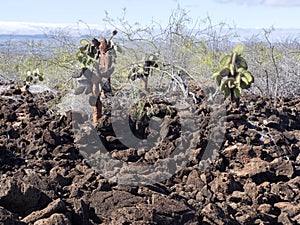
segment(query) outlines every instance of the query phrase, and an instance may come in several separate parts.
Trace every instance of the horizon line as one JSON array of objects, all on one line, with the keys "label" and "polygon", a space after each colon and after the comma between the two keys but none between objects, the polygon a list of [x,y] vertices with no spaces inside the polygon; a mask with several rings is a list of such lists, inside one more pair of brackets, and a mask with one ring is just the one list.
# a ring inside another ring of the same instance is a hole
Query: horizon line
[{"label": "horizon line", "polygon": [[[91,28],[94,29],[106,29],[110,26],[104,24],[100,24],[92,23],[90,24],[85,22],[81,20],[78,21],[73,23],[67,22],[58,23],[46,22],[34,22],[14,21],[1,21],[0,19],[0,30],[3,29],[2,25],[6,26],[11,28],[17,28],[18,25],[20,27],[25,26],[29,26],[31,25],[35,27],[28,27],[28,29],[31,28],[52,28],[50,27],[57,28],[64,28],[68,27],[70,28],[75,25],[77,30],[78,27],[84,27],[87,29]],[[276,30],[286,29],[293,30],[300,30],[300,27],[280,27],[272,26],[270,27],[233,27],[230,29],[268,29],[272,27]]]}]

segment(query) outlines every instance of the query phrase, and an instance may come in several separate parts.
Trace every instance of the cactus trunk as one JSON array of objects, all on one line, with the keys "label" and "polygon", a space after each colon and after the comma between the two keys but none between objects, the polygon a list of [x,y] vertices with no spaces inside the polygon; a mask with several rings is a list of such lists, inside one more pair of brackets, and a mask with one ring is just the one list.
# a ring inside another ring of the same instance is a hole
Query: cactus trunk
[{"label": "cactus trunk", "polygon": [[101,118],[102,114],[102,103],[99,97],[98,96],[96,103],[95,107],[94,105],[93,108],[93,122],[96,123],[97,123],[100,118]]},{"label": "cactus trunk", "polygon": [[148,76],[144,76],[142,79],[142,86],[143,90],[147,91],[148,89]]}]

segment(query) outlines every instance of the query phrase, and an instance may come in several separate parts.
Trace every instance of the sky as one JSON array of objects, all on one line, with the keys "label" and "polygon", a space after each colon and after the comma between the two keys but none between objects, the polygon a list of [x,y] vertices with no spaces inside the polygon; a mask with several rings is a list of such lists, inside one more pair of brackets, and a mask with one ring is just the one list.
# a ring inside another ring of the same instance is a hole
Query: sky
[{"label": "sky", "polygon": [[1,2],[0,25],[0,30],[6,28],[8,32],[14,30],[7,27],[22,26],[21,22],[26,23],[53,24],[77,24],[81,21],[86,24],[93,25],[105,26],[106,24],[103,20],[106,11],[110,17],[116,19],[121,17],[123,13],[123,9],[126,8],[126,14],[125,18],[131,23],[149,24],[153,21],[163,25],[167,24],[169,18],[172,12],[179,6],[187,11],[189,16],[193,22],[207,18],[208,15],[214,23],[224,22],[232,26],[239,28],[269,28],[273,26],[276,28],[300,28],[300,0],[153,0],[149,1],[135,0],[86,0],[82,1],[68,0],[9,0]]}]

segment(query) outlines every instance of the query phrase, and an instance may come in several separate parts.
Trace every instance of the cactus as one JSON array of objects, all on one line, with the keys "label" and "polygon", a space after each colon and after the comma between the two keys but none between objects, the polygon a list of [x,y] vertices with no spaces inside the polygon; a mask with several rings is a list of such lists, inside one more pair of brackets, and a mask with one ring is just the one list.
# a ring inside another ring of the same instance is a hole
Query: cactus
[{"label": "cactus", "polygon": [[26,81],[28,83],[36,83],[38,81],[43,81],[44,79],[44,74],[42,72],[41,73],[37,67],[36,69],[35,69],[32,71],[28,70],[27,72]]},{"label": "cactus", "polygon": [[240,98],[242,93],[242,89],[249,89],[254,81],[254,77],[248,70],[248,66],[246,60],[241,56],[245,47],[241,44],[237,44],[234,48],[231,54],[224,56],[221,60],[217,70],[212,76],[216,81],[217,85],[219,86],[225,97],[231,96],[231,101],[238,104]]},{"label": "cactus", "polygon": [[155,54],[150,54],[145,56],[144,63],[142,64],[134,64],[130,69],[128,75],[128,79],[135,80],[136,78],[140,78],[142,81],[142,88],[147,91],[148,89],[148,76],[152,74],[154,68],[158,68],[159,67],[158,62],[158,55],[157,53]]},{"label": "cactus", "polygon": [[[109,46],[105,45],[103,50],[103,45],[101,45],[101,41],[104,40],[107,44],[106,39],[100,39],[100,43],[96,38],[93,38],[91,42],[83,38],[80,42],[81,45],[78,50],[76,54],[81,69],[81,73],[73,75],[73,78],[81,78],[77,81],[80,85],[75,90],[74,94],[78,95],[82,94],[89,95],[89,103],[93,108],[93,119],[96,124],[102,113],[102,103],[100,99],[100,92],[103,93],[107,88],[107,83],[103,82],[104,80],[109,81],[111,76],[114,71],[114,67],[112,67],[112,60],[117,56],[114,53],[114,49],[116,46],[111,40],[117,33],[117,31],[113,31],[111,37],[108,42]],[[101,87],[101,92],[100,89],[100,85]],[[110,88],[110,82],[109,85]]]}]

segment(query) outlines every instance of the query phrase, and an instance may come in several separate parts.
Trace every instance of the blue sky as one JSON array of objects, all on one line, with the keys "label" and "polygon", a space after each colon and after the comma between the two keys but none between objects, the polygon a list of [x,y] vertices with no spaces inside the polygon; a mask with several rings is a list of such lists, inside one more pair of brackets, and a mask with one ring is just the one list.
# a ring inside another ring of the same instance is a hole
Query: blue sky
[{"label": "blue sky", "polygon": [[276,28],[300,28],[300,0],[202,0],[153,0],[149,1],[135,0],[87,0],[83,1],[67,0],[10,0],[1,2],[0,25],[10,21],[36,23],[50,23],[75,24],[81,20],[88,24],[97,24],[102,25],[106,10],[112,18],[116,18],[122,14],[123,7],[127,9],[127,14],[126,18],[132,23],[137,22],[144,24],[150,23],[153,20],[164,25],[168,22],[168,19],[172,11],[176,9],[178,4],[184,9],[189,11],[189,15],[194,21],[204,19],[209,15],[214,23],[225,22],[230,25],[234,25],[239,28],[269,28],[273,26]]}]

